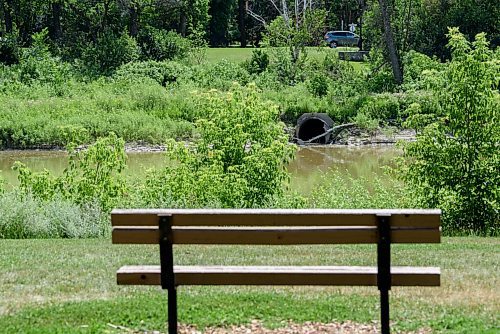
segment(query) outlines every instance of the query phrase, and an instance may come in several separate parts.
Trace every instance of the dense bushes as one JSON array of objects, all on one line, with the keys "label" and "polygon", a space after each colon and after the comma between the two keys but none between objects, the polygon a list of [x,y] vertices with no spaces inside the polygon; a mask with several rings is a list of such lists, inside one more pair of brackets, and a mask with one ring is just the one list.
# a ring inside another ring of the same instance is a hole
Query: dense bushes
[{"label": "dense bushes", "polygon": [[168,84],[177,83],[184,79],[184,81],[191,79],[190,68],[179,63],[171,61],[157,62],[159,61],[143,61],[139,62],[131,62],[123,65],[118,68],[113,77],[118,81],[140,81],[148,78],[153,80],[164,87],[168,85]]},{"label": "dense bushes", "polygon": [[407,143],[404,147],[406,162],[401,166],[404,180],[410,185],[415,197],[425,206],[442,208],[444,213],[444,229],[449,233],[461,233],[498,234],[500,226],[500,194],[499,190],[500,178],[498,171],[500,164],[500,157],[498,153],[500,138],[500,96],[497,88],[500,69],[498,55],[489,50],[484,34],[479,34],[473,43],[467,42],[457,29],[450,29],[450,42],[453,58],[433,89],[440,106],[432,113],[419,113],[420,109],[416,107],[407,123],[414,124],[420,123],[420,130],[415,143]]},{"label": "dense bushes", "polygon": [[95,202],[105,212],[110,210],[124,194],[126,190],[123,178],[120,174],[125,167],[124,141],[113,134],[107,137],[101,138],[94,144],[82,151],[78,151],[75,147],[69,146],[69,165],[61,176],[53,176],[49,171],[33,172],[23,164],[18,162],[13,166],[19,173],[18,178],[20,182],[19,189],[25,196],[32,196],[37,199],[45,201],[51,201],[58,197],[79,205],[85,205]]},{"label": "dense bushes", "polygon": [[122,64],[139,59],[140,54],[140,50],[135,39],[124,33],[118,35],[112,32],[106,32],[101,36],[89,47],[84,50],[82,55],[82,59],[87,68],[91,73],[100,74],[109,74],[111,73]]},{"label": "dense bushes", "polygon": [[283,130],[284,126],[278,122],[278,109],[276,105],[259,100],[254,87],[246,89],[237,87],[229,93],[223,94],[214,91],[209,94],[202,94],[199,107],[202,111],[202,117],[195,123],[198,135],[192,143],[169,142],[167,154],[172,163],[166,168],[153,172],[146,177],[146,183],[141,192],[139,198],[146,206],[203,207],[262,207],[272,198],[281,194],[283,190],[283,183],[287,180],[286,163],[292,158],[293,148],[288,142],[287,136]]},{"label": "dense bushes", "polygon": [[11,34],[7,34],[0,38],[0,63],[7,65],[11,65],[15,64],[19,62],[19,45],[18,47],[16,36]]},{"label": "dense bushes", "polygon": [[232,62],[223,59],[213,64],[207,64],[195,66],[193,68],[193,80],[196,85],[202,88],[210,89],[227,90],[231,88],[234,82],[236,82],[242,85],[246,85],[250,79],[249,73],[241,66]]},{"label": "dense bushes", "polygon": [[256,50],[252,51],[252,55],[250,59],[243,62],[243,67],[251,74],[259,74],[265,71],[267,68],[269,64],[269,57],[267,53],[261,50]]},{"label": "dense bushes", "polygon": [[[278,117],[292,126],[301,114],[309,112],[326,112],[338,123],[353,122],[370,131],[385,125],[404,125],[421,131],[418,143],[406,147],[410,163],[406,180],[417,194],[418,203],[406,203],[411,206],[439,206],[444,209],[448,231],[478,231],[489,234],[498,229],[498,192],[494,189],[498,181],[493,172],[498,161],[494,153],[498,140],[498,113],[493,112],[498,106],[498,81],[498,59],[478,41],[475,48],[485,50],[469,59],[468,45],[456,60],[447,65],[413,51],[404,56],[405,83],[397,88],[385,68],[374,55],[369,69],[356,70],[349,62],[339,61],[334,50],[325,50],[316,57],[302,58],[295,63],[286,49],[277,48],[268,53],[258,50],[246,62],[239,64],[222,59],[216,63],[191,65],[185,57],[191,46],[177,34],[157,31],[146,40],[139,36],[139,46],[133,38],[115,32],[97,36],[89,51],[73,64],[65,63],[51,53],[44,31],[35,36],[30,47],[11,51],[7,40],[1,39],[0,56],[15,55],[11,65],[0,66],[0,147],[21,148],[63,146],[70,142],[90,144],[112,132],[127,142],[164,143],[170,139],[188,139],[190,144],[170,144],[169,158],[174,162],[168,169],[153,172],[148,179],[149,185],[135,185],[128,197],[117,195],[125,206],[191,206],[244,207],[281,205],[294,207],[307,206],[399,206],[406,193],[391,184],[385,194],[395,195],[387,201],[359,196],[367,182],[350,180],[348,190],[333,184],[350,195],[344,198],[327,187],[322,187],[310,202],[292,194],[283,197],[281,185],[286,178],[281,168],[288,155],[283,125],[278,125]],[[95,184],[81,186],[92,190],[82,198],[69,184],[79,185],[83,178],[65,180],[44,174],[32,174],[20,166],[23,194],[32,207],[39,201],[65,201],[82,205],[96,200],[105,212],[116,202],[109,202],[99,195]],[[444,166],[457,166],[458,173],[439,170]],[[472,116],[467,122],[459,110],[466,110]],[[471,108],[462,96],[472,99],[476,109]],[[137,61],[138,57],[159,59]],[[474,217],[465,223],[465,216]],[[482,78],[474,84],[472,78]],[[451,149],[442,153],[443,146]],[[462,205],[466,200],[474,204]],[[473,91],[483,92],[476,96]]]},{"label": "dense bushes", "polygon": [[[32,100],[23,96],[0,96],[0,147],[17,148],[64,146],[73,135],[77,135],[81,143],[90,143],[110,132],[114,132],[128,142],[145,141],[152,143],[160,143],[169,138],[186,138],[192,135],[192,121],[196,116],[197,111],[195,101],[189,98],[191,89],[188,87],[171,92],[166,90],[160,85],[151,81],[131,82],[118,82],[99,81],[89,84],[82,84],[68,91],[69,96],[55,97],[38,97]],[[25,91],[30,94],[34,94],[33,90]]]},{"label": "dense bushes", "polygon": [[180,59],[186,57],[191,47],[191,42],[173,31],[168,31],[152,28],[143,31],[139,38],[142,54],[144,59],[159,61],[167,60]]},{"label": "dense bushes", "polygon": [[[111,32],[104,34],[93,43],[94,52],[82,56],[83,61],[70,65],[52,56],[46,41],[46,31],[34,36],[33,45],[28,49],[20,49],[20,63],[9,67],[3,66],[0,70],[1,108],[0,145],[4,147],[34,147],[63,146],[67,141],[67,137],[77,133],[81,140],[88,143],[112,131],[127,141],[144,141],[158,144],[169,138],[185,138],[192,135],[192,124],[198,114],[190,91],[216,89],[226,91],[232,87],[234,82],[244,85],[254,81],[261,90],[259,94],[279,105],[282,119],[292,125],[303,112],[325,112],[339,123],[357,120],[359,124],[379,124],[389,118],[397,119],[405,113],[393,101],[402,99],[395,95],[372,96],[365,75],[346,62],[339,61],[335,52],[326,49],[323,55],[294,64],[286,50],[277,48],[269,54],[260,50],[254,51],[251,58],[242,65],[224,60],[211,64],[188,66],[186,60],[172,61],[140,61],[126,62],[137,58],[137,46],[131,38]],[[150,38],[165,41],[164,46],[185,51],[180,37],[174,33],[159,33]],[[84,76],[89,73],[93,75],[100,73],[113,73],[110,80],[101,78],[97,80]],[[36,103],[26,103],[27,98]],[[178,51],[180,57],[186,53]],[[101,41],[107,47],[100,47]],[[422,61],[412,61],[418,65]]]}]

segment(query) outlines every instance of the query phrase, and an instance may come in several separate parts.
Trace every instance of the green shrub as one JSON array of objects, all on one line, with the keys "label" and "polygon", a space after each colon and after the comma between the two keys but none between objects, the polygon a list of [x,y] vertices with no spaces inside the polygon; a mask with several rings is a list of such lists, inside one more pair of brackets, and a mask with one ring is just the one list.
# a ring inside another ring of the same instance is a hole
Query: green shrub
[{"label": "green shrub", "polygon": [[190,69],[176,62],[140,61],[142,62],[130,62],[119,67],[114,74],[114,78],[118,80],[139,81],[148,78],[153,80],[164,87],[169,84],[176,83],[180,80],[185,78],[189,78]]},{"label": "green shrub", "polygon": [[120,174],[125,167],[124,141],[112,134],[108,137],[99,139],[96,143],[83,150],[78,151],[73,147],[69,146],[69,166],[64,170],[63,175],[58,177],[51,175],[49,171],[34,172],[18,161],[13,167],[18,171],[19,188],[24,195],[31,196],[38,200],[49,201],[59,197],[80,205],[86,205],[96,202],[105,213],[115,205],[117,200],[125,193],[125,184]]},{"label": "green shrub", "polygon": [[28,194],[22,195],[16,192],[0,193],[0,239],[50,238],[95,238],[109,235],[110,229],[109,219],[107,215],[102,212],[98,205],[91,203],[81,206],[75,204],[68,200],[56,197],[48,201],[42,200],[34,197]]},{"label": "green shrub", "polygon": [[[418,199],[423,206],[442,208],[444,218],[443,223],[444,233],[499,235],[500,222],[499,209],[500,197],[499,186],[500,182],[498,144],[500,140],[500,95],[495,86],[498,82],[500,70],[498,55],[490,51],[484,34],[478,34],[474,43],[469,43],[457,28],[452,28],[449,35],[452,52],[452,59],[443,74],[442,85],[433,88],[439,106],[433,114],[424,114],[427,125],[418,133],[416,142],[404,144],[404,154],[405,160],[400,162],[401,175],[414,192],[414,197]],[[419,116],[416,106],[414,116]],[[419,120],[412,117],[409,121]]]},{"label": "green shrub", "polygon": [[269,68],[270,71],[275,73],[276,76],[281,84],[286,85],[292,86],[298,83],[303,81],[304,77],[304,62],[301,58],[301,60],[294,63],[292,57],[286,48],[273,48],[272,51],[272,56]]},{"label": "green shrub", "polygon": [[19,63],[19,49],[16,36],[9,34],[0,37],[0,63],[7,65],[11,65]]},{"label": "green shrub", "polygon": [[423,129],[435,119],[435,112],[439,107],[439,102],[431,91],[415,91],[411,90],[404,93],[399,97],[400,105],[400,118],[405,121],[400,125],[419,130]]},{"label": "green shrub", "polygon": [[370,92],[375,93],[392,92],[396,90],[397,86],[390,66],[386,62],[382,50],[374,48],[370,50],[369,67],[370,68],[367,74],[366,87]]},{"label": "green shrub", "polygon": [[266,71],[267,68],[269,64],[269,57],[267,53],[261,50],[254,50],[253,49],[251,58],[243,63],[243,67],[251,74],[259,74],[265,71]]},{"label": "green shrub", "polygon": [[326,96],[328,92],[329,82],[328,78],[323,74],[322,73],[318,73],[318,74],[313,75],[308,82],[308,88],[310,93],[317,97],[321,97]]},{"label": "green shrub", "polygon": [[205,88],[228,91],[232,86],[235,81],[241,85],[246,85],[250,79],[249,73],[239,65],[224,59],[214,64],[195,66],[193,73],[193,82],[200,87]]},{"label": "green shrub", "polygon": [[363,113],[367,116],[373,119],[377,119],[386,121],[393,120],[393,121],[399,118],[400,112],[399,98],[396,95],[388,93],[384,93],[382,94],[372,95],[365,100],[363,105],[359,111]]},{"label": "green shrub", "polygon": [[139,48],[136,41],[126,33],[124,33],[117,35],[113,32],[107,31],[88,47],[84,51],[82,55],[82,59],[87,69],[92,74],[103,74],[108,75],[110,74],[121,65],[139,59]]},{"label": "green shrub", "polygon": [[363,93],[358,93],[355,91],[355,87],[348,85],[343,85],[335,81],[330,85],[328,93],[325,99],[330,107],[328,110],[330,117],[335,121],[341,123],[350,122],[357,114],[364,105],[369,101],[370,97]]},{"label": "green shrub", "polygon": [[283,193],[283,183],[289,178],[284,166],[292,158],[293,148],[288,142],[287,135],[283,132],[284,125],[278,122],[278,107],[270,103],[262,101],[257,95],[254,86],[247,89],[237,88],[226,95],[214,91],[200,96],[203,118],[195,122],[198,135],[191,143],[169,141],[167,155],[172,162],[168,167],[150,173],[138,196],[139,200],[149,206],[165,205],[179,207],[254,207],[263,206],[272,198]]},{"label": "green shrub", "polygon": [[51,55],[47,42],[48,37],[48,33],[45,28],[42,32],[36,33],[32,36],[33,42],[31,47],[22,49],[20,51],[19,63],[10,67],[16,75],[15,79],[26,86],[42,85],[46,84],[55,88],[56,95],[62,95],[67,86],[67,81],[71,79],[72,72],[71,68],[68,64],[63,62],[58,58]]},{"label": "green shrub", "polygon": [[346,84],[360,84],[358,79],[360,76],[354,69],[352,65],[348,62],[339,60],[337,53],[327,53],[323,59],[322,63],[320,65],[320,70],[333,80],[340,81]]},{"label": "green shrub", "polygon": [[294,124],[303,113],[314,113],[318,112],[323,113],[329,113],[329,110],[334,106],[329,104],[326,99],[313,96],[308,90],[307,86],[301,83],[295,86],[286,86],[278,91],[263,91],[262,96],[276,103],[280,108],[280,116],[282,120],[289,124]]},{"label": "green shrub", "polygon": [[370,92],[376,93],[391,92],[395,91],[396,87],[396,83],[394,79],[393,75],[390,69],[386,67],[384,67],[379,70],[370,74],[366,82],[367,87]]},{"label": "green shrub", "polygon": [[374,118],[366,109],[362,109],[364,110],[359,111],[356,115],[352,120],[357,126],[372,133],[374,133],[379,127],[380,122],[381,122],[379,118]]},{"label": "green shrub", "polygon": [[152,28],[150,27],[144,30],[144,32],[139,39],[142,52],[144,58],[158,61],[178,59],[184,58],[189,54],[191,47],[191,43],[189,39],[184,38],[176,32]]},{"label": "green shrub", "polygon": [[143,141],[154,144],[162,143],[168,138],[186,138],[192,136],[192,123],[199,115],[196,100],[192,99],[191,91],[196,90],[192,86],[176,85],[166,89],[159,84],[150,80],[131,81],[127,80],[108,80],[102,79],[89,83],[69,84],[67,93],[61,97],[53,97],[46,86],[21,87],[17,92],[9,91],[9,95],[0,95],[0,146],[8,148],[63,147],[74,134],[81,143],[90,143],[113,132],[128,142]]},{"label": "green shrub", "polygon": [[403,88],[406,90],[414,90],[427,89],[431,88],[426,79],[430,75],[438,77],[430,73],[440,72],[444,69],[444,65],[439,62],[436,58],[432,58],[426,55],[411,50],[403,56],[402,60],[404,71],[404,77]]}]

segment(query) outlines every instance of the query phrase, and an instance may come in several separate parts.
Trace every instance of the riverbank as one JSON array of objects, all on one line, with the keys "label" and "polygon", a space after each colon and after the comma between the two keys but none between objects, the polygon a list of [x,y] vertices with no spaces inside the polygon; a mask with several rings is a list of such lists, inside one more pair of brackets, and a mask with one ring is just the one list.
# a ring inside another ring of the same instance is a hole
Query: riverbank
[{"label": "riverbank", "polygon": [[[341,132],[334,142],[329,144],[321,144],[313,143],[298,146],[309,147],[329,147],[333,146],[338,147],[350,147],[371,146],[375,147],[380,146],[389,146],[394,145],[400,141],[414,141],[416,137],[416,132],[412,129],[399,129],[395,127],[388,127],[375,129],[370,131],[356,127],[352,127]],[[130,142],[125,144],[125,151],[128,153],[153,153],[166,151],[166,146],[159,144],[152,144],[142,141]],[[5,148],[0,150],[0,152],[4,151],[8,152],[39,151],[66,151],[64,147],[60,146],[43,145],[21,149],[14,148],[14,149]],[[83,149],[88,146],[81,146],[80,149]],[[287,132],[293,132],[291,129]]]},{"label": "riverbank", "polygon": [[358,128],[359,127],[352,127],[354,128],[347,129],[336,138],[334,145],[360,146],[369,145],[373,146],[382,145],[394,145],[400,141],[414,141],[416,138],[416,131],[412,129],[400,129],[393,127],[378,128],[370,131]]}]

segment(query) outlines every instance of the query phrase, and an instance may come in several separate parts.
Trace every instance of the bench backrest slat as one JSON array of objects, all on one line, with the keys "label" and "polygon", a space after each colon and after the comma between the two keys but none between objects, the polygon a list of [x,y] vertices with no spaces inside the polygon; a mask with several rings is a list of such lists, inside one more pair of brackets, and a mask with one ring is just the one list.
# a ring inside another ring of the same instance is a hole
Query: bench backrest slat
[{"label": "bench backrest slat", "polygon": [[165,209],[135,210],[112,210],[112,226],[158,226],[158,215],[172,215],[172,226],[179,226],[377,226],[376,215],[391,215],[391,227],[400,227],[440,228],[440,210],[347,210],[319,209],[293,210],[249,209],[245,210],[237,209],[232,210],[210,209]]},{"label": "bench backrest slat", "polygon": [[[309,244],[349,244],[374,243],[378,241],[376,227],[360,227],[302,228],[271,228],[265,229],[257,228],[179,228],[173,227],[173,244],[219,244],[274,245]],[[112,239],[114,244],[157,244],[159,240],[159,229],[155,227],[113,227]],[[440,229],[407,229],[391,229],[391,243],[440,243]]]}]

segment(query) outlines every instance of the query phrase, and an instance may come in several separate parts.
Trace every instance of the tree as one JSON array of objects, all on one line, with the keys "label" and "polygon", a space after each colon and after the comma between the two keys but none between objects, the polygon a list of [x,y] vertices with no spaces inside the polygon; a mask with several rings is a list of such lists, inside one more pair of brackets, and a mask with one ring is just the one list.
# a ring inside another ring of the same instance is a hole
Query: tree
[{"label": "tree", "polygon": [[240,46],[243,48],[247,46],[247,33],[246,28],[247,22],[247,18],[248,0],[238,0],[238,28],[240,36]]},{"label": "tree", "polygon": [[384,30],[384,37],[387,49],[388,54],[392,69],[395,81],[399,85],[401,85],[403,81],[403,74],[401,66],[401,62],[398,51],[395,44],[392,26],[390,13],[390,9],[388,5],[388,0],[379,0],[379,3],[381,11]]},{"label": "tree", "polygon": [[59,40],[62,36],[61,17],[62,15],[63,5],[62,1],[61,1],[56,0],[51,3],[51,22],[49,26],[49,32],[51,39],[55,41]]},{"label": "tree", "polygon": [[5,30],[8,34],[12,33],[13,29],[12,8],[13,8],[12,1],[13,0],[6,0],[2,1],[2,11],[4,18]]},{"label": "tree", "polygon": [[314,38],[319,32],[323,32],[325,27],[326,11],[316,9],[311,0],[295,0],[294,4],[290,5],[284,0],[279,4],[276,0],[268,0],[280,15],[270,23],[267,23],[263,17],[250,10],[249,13],[252,17],[261,22],[266,28],[270,40],[273,46],[285,46],[289,48],[293,64],[299,62],[300,54],[308,44],[313,42]]},{"label": "tree", "polygon": [[470,40],[474,39],[475,35],[481,32],[486,32],[489,39],[493,46],[500,44],[500,7],[497,0],[462,0],[458,1],[442,0],[414,0],[422,4],[416,7],[419,19],[418,24],[415,28],[415,49],[428,55],[436,55],[442,59],[449,59],[450,55],[449,49],[446,48],[447,40],[445,36],[447,32],[447,27],[459,27],[461,32]]},{"label": "tree", "polygon": [[457,28],[451,28],[449,34],[452,59],[443,74],[435,82],[434,93],[440,105],[429,122],[429,115],[420,114],[418,106],[414,108],[416,112],[407,120],[408,126],[421,127],[416,142],[404,145],[404,155],[408,164],[403,166],[403,177],[411,186],[423,206],[443,208],[445,232],[453,232],[487,234],[499,234],[500,178],[499,168],[500,164],[500,95],[498,90],[500,71],[500,58],[498,52],[494,53],[490,50],[484,33],[478,34],[474,42],[470,44]]},{"label": "tree", "polygon": [[211,46],[226,46],[229,44],[228,35],[229,25],[231,20],[231,16],[233,12],[233,7],[236,5],[234,0],[229,1],[225,0],[213,0],[210,2],[209,15],[210,13],[209,34],[209,40]]},{"label": "tree", "polygon": [[229,93],[224,94],[214,91],[197,96],[198,103],[204,117],[195,123],[199,136],[189,143],[169,141],[167,155],[175,163],[161,170],[154,171],[148,176],[146,185],[142,188],[140,198],[151,206],[167,205],[171,207],[225,207],[229,208],[266,206],[272,199],[283,195],[283,186],[289,176],[285,166],[293,156],[296,147],[289,144],[287,136],[283,130],[283,124],[277,121],[279,117],[279,110],[277,106],[258,97],[255,85],[249,85],[248,89],[237,87]]}]

